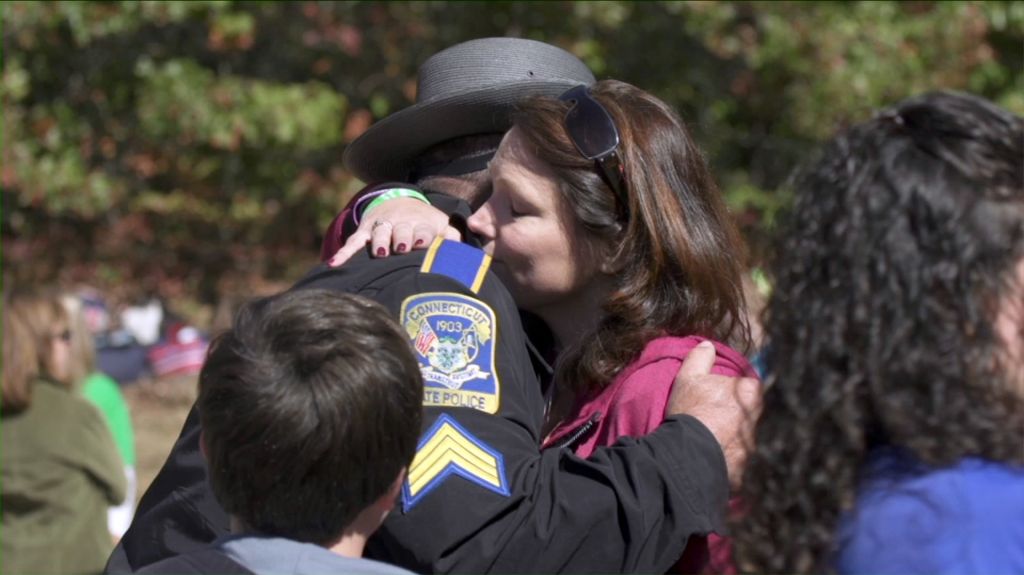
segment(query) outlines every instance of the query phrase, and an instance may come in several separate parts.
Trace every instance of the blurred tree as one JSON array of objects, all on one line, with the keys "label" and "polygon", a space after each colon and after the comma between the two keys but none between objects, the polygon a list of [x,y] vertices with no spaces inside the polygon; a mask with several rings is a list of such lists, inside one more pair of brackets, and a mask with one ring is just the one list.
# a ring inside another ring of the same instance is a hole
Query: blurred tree
[{"label": "blurred tree", "polygon": [[321,229],[359,185],[339,163],[344,146],[376,120],[414,100],[416,65],[443,47],[475,37],[502,35],[529,37],[560,45],[580,55],[600,77],[617,77],[650,90],[679,108],[705,147],[757,256],[778,210],[786,205],[785,179],[821,139],[877,107],[919,91],[944,87],[975,91],[1020,112],[1024,111],[1024,3],[1014,2],[418,2],[10,2],[2,5],[3,73],[2,231],[5,280],[86,281],[130,295],[145,292],[212,303],[223,293],[266,290],[261,281],[289,282],[314,262]]}]

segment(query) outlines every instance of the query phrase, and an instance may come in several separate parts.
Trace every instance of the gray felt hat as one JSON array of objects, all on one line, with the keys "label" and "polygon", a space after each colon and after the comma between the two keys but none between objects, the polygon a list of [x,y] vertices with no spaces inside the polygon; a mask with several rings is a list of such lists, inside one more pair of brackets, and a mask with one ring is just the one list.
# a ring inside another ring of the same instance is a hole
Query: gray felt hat
[{"label": "gray felt hat", "polygon": [[524,97],[541,94],[557,97],[569,88],[581,84],[591,85],[596,81],[588,67],[574,55],[557,47],[537,41],[515,38],[483,38],[469,41],[450,47],[432,56],[419,67],[416,103],[378,121],[348,146],[344,153],[344,165],[363,181],[407,180],[413,159],[431,146],[459,136],[503,132],[511,127],[511,113],[515,104]]}]

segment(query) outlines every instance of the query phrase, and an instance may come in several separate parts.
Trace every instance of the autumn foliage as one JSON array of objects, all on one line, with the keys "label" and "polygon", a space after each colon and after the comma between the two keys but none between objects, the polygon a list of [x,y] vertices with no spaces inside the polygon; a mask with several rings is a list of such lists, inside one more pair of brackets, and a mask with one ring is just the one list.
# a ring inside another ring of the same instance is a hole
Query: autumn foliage
[{"label": "autumn foliage", "polygon": [[32,280],[86,282],[127,296],[148,293],[212,304],[225,294],[245,296],[290,282],[315,262],[320,231],[359,184],[339,161],[345,145],[377,119],[413,101],[416,65],[444,46],[475,37],[505,35],[529,37],[560,45],[581,56],[601,78],[614,77],[642,86],[677,106],[703,144],[756,255],[766,244],[776,212],[786,205],[785,181],[793,168],[836,128],[865,117],[875,107],[919,91],[943,87],[973,91],[1024,112],[1024,4],[1011,2],[855,2],[851,3],[749,2],[185,2],[9,2],[0,6],[3,40],[2,232],[4,282]]}]

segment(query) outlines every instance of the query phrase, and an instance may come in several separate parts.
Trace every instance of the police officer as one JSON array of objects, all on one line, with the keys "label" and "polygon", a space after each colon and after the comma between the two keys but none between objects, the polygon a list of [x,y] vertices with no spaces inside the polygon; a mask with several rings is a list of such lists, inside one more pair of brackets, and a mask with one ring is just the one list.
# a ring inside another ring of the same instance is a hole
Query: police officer
[{"label": "police officer", "polygon": [[[679,557],[689,536],[720,528],[729,488],[726,462],[738,433],[736,404],[718,411],[691,409],[695,416],[673,414],[649,437],[624,440],[584,461],[565,449],[539,450],[544,403],[536,367],[544,363],[531,353],[514,301],[489,269],[489,256],[468,244],[439,240],[428,250],[375,260],[362,253],[340,268],[317,267],[294,288],[327,288],[368,296],[389,307],[404,329],[420,361],[425,381],[424,427],[415,460],[409,470],[399,506],[368,546],[366,555],[421,572],[665,572]],[[346,150],[345,164],[364,180],[406,179],[414,168],[421,188],[397,184],[369,187],[350,219],[369,211],[367,226],[385,225],[380,204],[394,198],[420,201],[425,188],[432,202],[460,219],[470,212],[465,200],[476,201],[487,184],[483,169],[501,133],[509,127],[511,105],[528,94],[558,95],[570,86],[594,82],[591,73],[577,58],[557,48],[534,41],[503,38],[470,41],[437,53],[420,68],[418,102],[376,124]],[[127,572],[175,553],[191,550],[227,532],[227,518],[210,493],[198,447],[198,422],[193,412],[164,467],[142,500],[134,523],[107,565],[110,572]],[[669,410],[682,411],[687,404],[676,397]],[[689,392],[698,402],[699,386]],[[447,196],[435,193],[442,183]]]}]

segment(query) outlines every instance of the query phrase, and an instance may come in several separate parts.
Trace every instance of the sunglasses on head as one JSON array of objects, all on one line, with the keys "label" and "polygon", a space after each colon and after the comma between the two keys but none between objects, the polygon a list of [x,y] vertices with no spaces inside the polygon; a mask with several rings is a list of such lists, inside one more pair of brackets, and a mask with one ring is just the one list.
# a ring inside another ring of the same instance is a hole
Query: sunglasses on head
[{"label": "sunglasses on head", "polygon": [[590,95],[588,86],[579,85],[563,93],[558,100],[570,103],[564,122],[567,132],[577,149],[584,158],[594,161],[599,173],[615,194],[617,202],[625,220],[629,217],[628,201],[626,190],[624,168],[617,152],[620,142],[619,133],[611,116],[605,108]]}]

